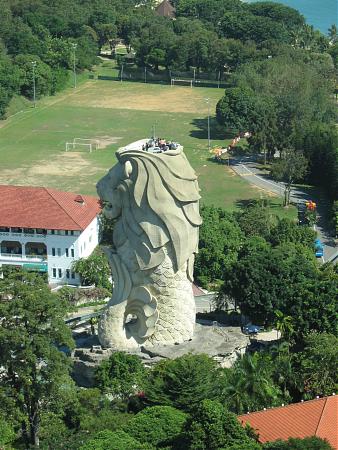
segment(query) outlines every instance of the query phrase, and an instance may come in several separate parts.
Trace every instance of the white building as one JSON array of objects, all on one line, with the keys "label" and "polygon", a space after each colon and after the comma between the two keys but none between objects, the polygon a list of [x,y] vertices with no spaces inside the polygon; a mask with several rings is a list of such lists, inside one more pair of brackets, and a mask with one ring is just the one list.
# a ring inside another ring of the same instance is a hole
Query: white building
[{"label": "white building", "polygon": [[31,187],[0,185],[0,268],[7,265],[21,266],[29,270],[34,270],[48,273],[48,282],[54,284],[80,284],[80,278],[71,268],[73,261],[81,257],[88,257],[99,243],[99,223],[98,216],[101,210],[99,201],[96,197],[75,194],[42,187]]}]

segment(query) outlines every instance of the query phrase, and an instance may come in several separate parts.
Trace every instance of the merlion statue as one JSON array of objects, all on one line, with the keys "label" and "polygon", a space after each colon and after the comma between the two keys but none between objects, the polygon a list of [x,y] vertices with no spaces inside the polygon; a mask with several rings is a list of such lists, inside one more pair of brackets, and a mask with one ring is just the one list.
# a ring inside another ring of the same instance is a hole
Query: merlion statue
[{"label": "merlion statue", "polygon": [[125,350],[136,348],[142,345],[171,344],[179,343],[192,338],[195,324],[195,306],[192,287],[194,256],[198,248],[198,231],[201,220],[199,213],[199,191],[196,174],[190,165],[181,146],[176,150],[169,150],[163,153],[155,154],[140,150],[117,150],[118,162],[97,185],[99,195],[105,207],[103,212],[108,218],[117,219],[113,233],[113,245],[108,251],[114,284],[113,294],[99,323],[99,339],[102,346]]}]

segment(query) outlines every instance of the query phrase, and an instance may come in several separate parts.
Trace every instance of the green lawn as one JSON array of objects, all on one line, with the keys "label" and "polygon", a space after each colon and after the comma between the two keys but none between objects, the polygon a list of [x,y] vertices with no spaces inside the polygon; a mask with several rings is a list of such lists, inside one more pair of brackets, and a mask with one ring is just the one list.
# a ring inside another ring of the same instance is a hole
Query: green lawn
[{"label": "green lawn", "polygon": [[[116,161],[114,153],[119,147],[139,139],[150,136],[152,128],[155,124],[156,135],[181,142],[189,160],[199,175],[202,199],[203,203],[235,209],[238,201],[262,196],[261,192],[236,175],[225,165],[219,165],[212,161],[207,144],[207,121],[208,107],[205,99],[210,98],[210,111],[214,113],[216,103],[223,93],[223,89],[207,88],[172,87],[165,85],[92,80],[79,85],[77,90],[69,89],[54,97],[46,98],[37,103],[37,109],[29,108],[2,123],[0,130],[0,183],[5,184],[41,185],[83,193],[95,194],[95,185],[98,180]],[[105,147],[91,153],[87,151],[65,152],[65,143],[75,137],[100,139]],[[211,132],[212,146],[223,145],[229,142],[220,136],[215,127],[215,119],[211,117]]]}]

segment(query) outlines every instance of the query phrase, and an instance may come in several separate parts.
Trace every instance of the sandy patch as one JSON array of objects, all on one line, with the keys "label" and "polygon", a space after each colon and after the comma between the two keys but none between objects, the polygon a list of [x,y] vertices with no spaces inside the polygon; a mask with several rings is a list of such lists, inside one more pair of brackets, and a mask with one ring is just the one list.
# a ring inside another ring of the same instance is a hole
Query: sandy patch
[{"label": "sandy patch", "polygon": [[118,141],[122,139],[122,137],[101,136],[97,137],[96,137],[93,139],[99,142],[99,148],[102,149],[103,149],[110,145],[117,143]]},{"label": "sandy patch", "polygon": [[[121,88],[113,83],[108,91],[105,85],[100,85],[96,84],[89,86],[87,90],[83,91],[78,95],[67,99],[67,104],[78,106],[135,110],[168,112],[169,113],[178,112],[208,114],[208,108],[202,93],[198,91],[198,88],[192,89],[180,86],[171,88],[165,85],[161,89],[145,91],[141,92],[142,86],[137,93],[134,88],[129,90]],[[215,107],[217,100],[212,98],[210,107]]]},{"label": "sandy patch", "polygon": [[75,179],[77,184],[87,181],[88,177],[96,174],[103,169],[93,165],[92,162],[87,160],[81,152],[65,152],[47,160],[43,160],[28,168],[23,167],[15,169],[0,170],[0,182],[3,184],[13,184],[39,186],[53,186],[58,187],[70,182]]}]

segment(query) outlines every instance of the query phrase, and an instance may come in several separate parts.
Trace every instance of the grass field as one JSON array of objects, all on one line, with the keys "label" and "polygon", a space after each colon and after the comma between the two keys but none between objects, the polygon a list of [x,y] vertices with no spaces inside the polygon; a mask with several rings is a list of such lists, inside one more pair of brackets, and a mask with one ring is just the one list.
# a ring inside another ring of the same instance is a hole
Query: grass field
[{"label": "grass field", "polygon": [[[69,89],[54,97],[46,98],[38,102],[36,109],[29,108],[13,116],[0,124],[0,184],[41,185],[88,194],[95,194],[95,185],[98,180],[116,161],[114,152],[120,147],[141,138],[150,137],[153,125],[158,136],[177,141],[183,145],[188,158],[198,174],[203,203],[234,209],[239,200],[260,197],[262,193],[240,178],[227,166],[214,163],[207,148],[207,121],[208,107],[205,99],[210,98],[210,111],[214,113],[216,103],[222,95],[223,89],[207,88],[196,88],[138,83],[90,80],[83,83],[75,90]],[[75,151],[65,152],[65,143],[73,140],[74,137],[97,139],[101,141],[103,148],[91,153],[87,151]],[[211,117],[211,133],[212,145],[224,145],[229,142],[218,135],[215,126],[215,119]],[[274,203],[278,212],[279,199],[275,199]]]}]

